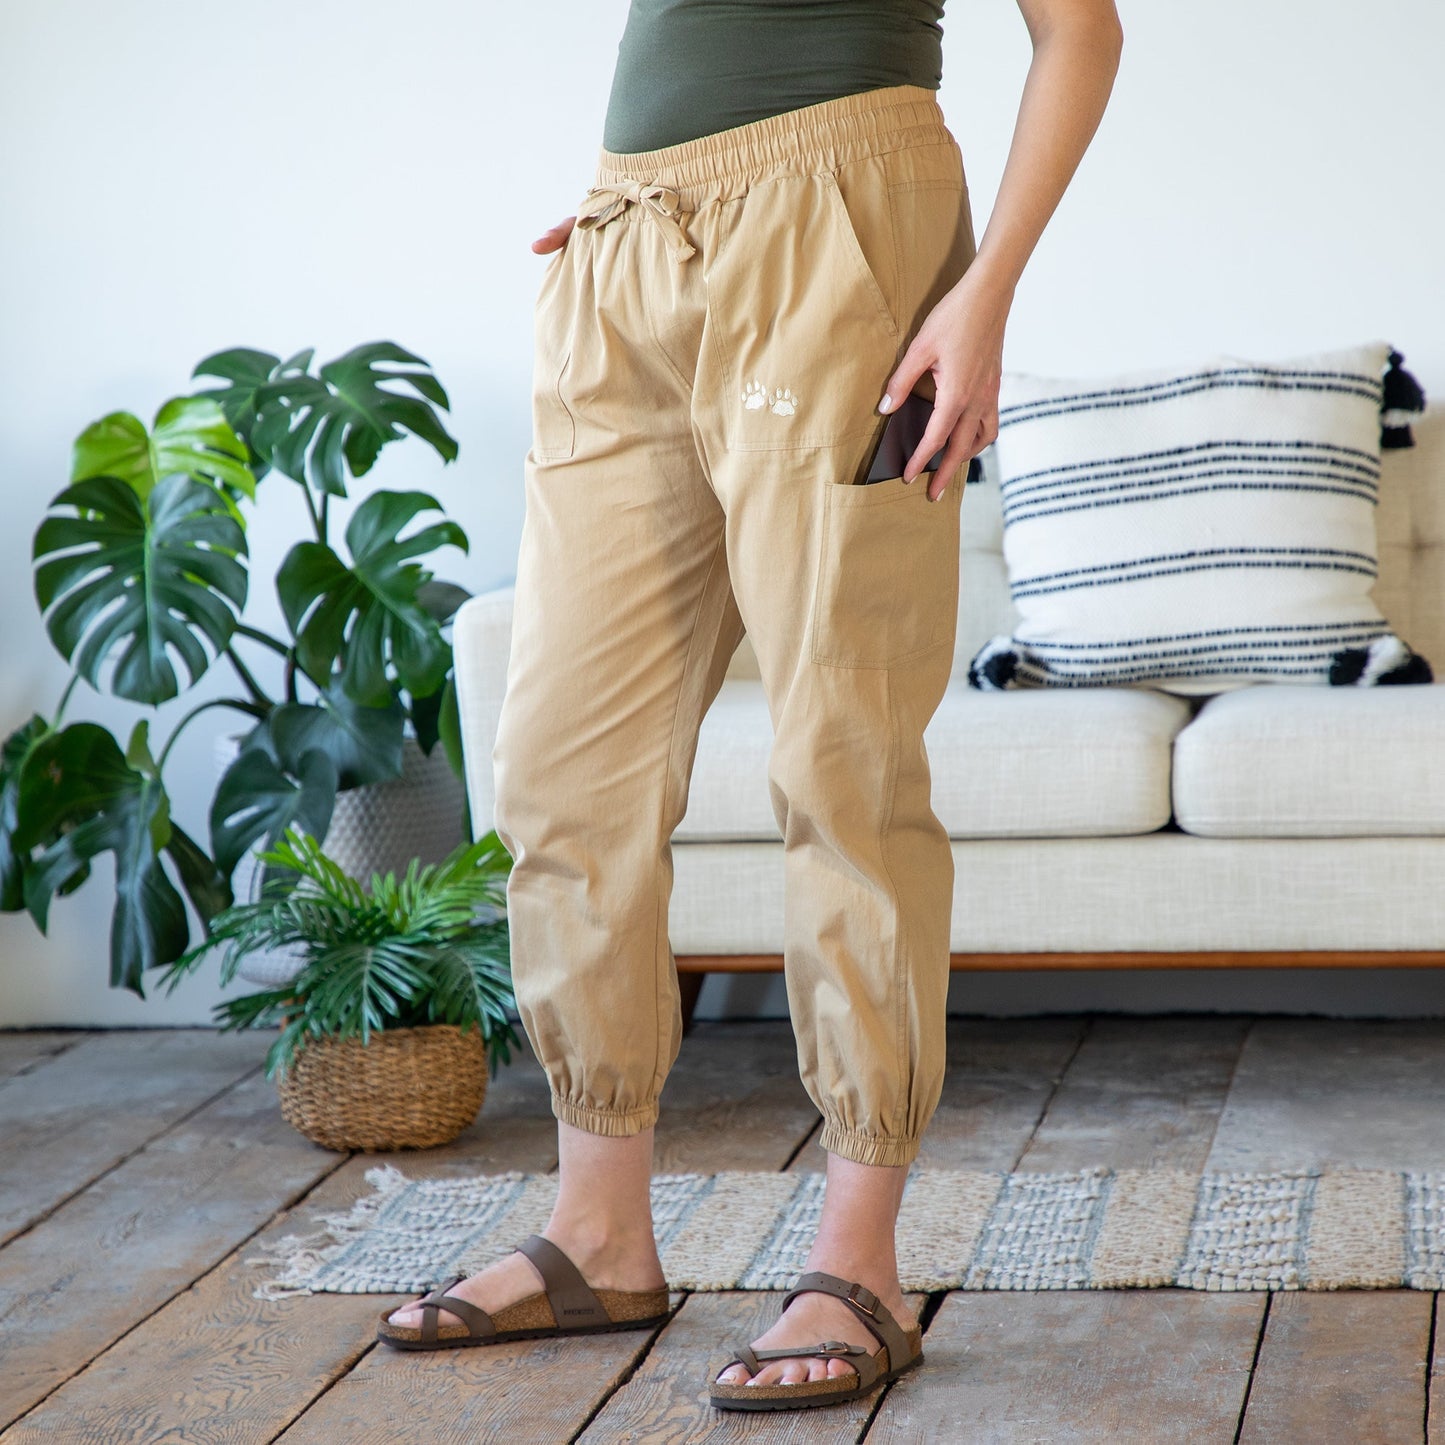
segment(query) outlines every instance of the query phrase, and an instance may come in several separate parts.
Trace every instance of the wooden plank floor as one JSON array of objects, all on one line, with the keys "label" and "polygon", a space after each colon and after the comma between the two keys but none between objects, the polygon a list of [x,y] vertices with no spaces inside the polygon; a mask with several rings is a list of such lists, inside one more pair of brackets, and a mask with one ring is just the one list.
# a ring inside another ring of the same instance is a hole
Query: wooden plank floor
[{"label": "wooden plank floor", "polygon": [[[406,1296],[326,1295],[258,1302],[252,1254],[366,1194],[365,1170],[387,1159],[414,1177],[556,1168],[555,1129],[540,1068],[527,1055],[493,1081],[479,1120],[453,1145],[420,1153],[342,1156],[313,1146],[284,1123],[260,1068],[268,1036],[163,1030],[0,1032],[0,1443],[226,1442],[589,1442],[947,1442],[1286,1442],[1445,1442],[1445,1346],[1430,1292],[964,1291],[910,1298],[925,1324],[926,1364],[892,1386],[845,1406],[775,1415],[714,1412],[706,1403],[705,1370],[733,1338],[754,1338],[777,1316],[778,1293],[673,1293],[673,1316],[662,1329],[428,1355],[395,1353],[373,1342],[375,1316]],[[1445,1022],[1166,1015],[950,1020],[949,1076],[922,1157],[932,1167],[1054,1170],[1087,1167],[1269,1168],[1275,1164],[1445,1168]],[[682,1044],[657,1131],[657,1170],[821,1169],[817,1116],[801,1087],[787,1022],[700,1022]]]}]

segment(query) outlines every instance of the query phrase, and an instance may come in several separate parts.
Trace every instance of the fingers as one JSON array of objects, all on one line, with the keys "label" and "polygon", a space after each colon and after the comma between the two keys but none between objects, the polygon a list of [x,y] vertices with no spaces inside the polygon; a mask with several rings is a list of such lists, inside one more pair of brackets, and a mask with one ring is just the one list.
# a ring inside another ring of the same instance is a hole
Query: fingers
[{"label": "fingers", "polygon": [[905,482],[912,482],[933,455],[945,446],[951,434],[961,431],[969,441],[976,430],[976,422],[970,423],[966,416],[960,422],[960,416],[941,396],[936,402],[920,442],[906,463],[902,474]]},{"label": "fingers", "polygon": [[930,500],[936,501],[954,481],[959,470],[978,448],[963,441],[964,429],[960,426],[955,431],[929,483],[928,494]]},{"label": "fingers", "polygon": [[575,215],[568,217],[546,231],[543,236],[538,238],[531,243],[531,248],[535,253],[544,254],[556,251],[566,244],[576,220]]},{"label": "fingers", "polygon": [[936,501],[953,482],[957,473],[970,459],[992,444],[998,433],[997,404],[984,413],[959,412],[950,427],[947,421],[951,408],[940,397],[919,446],[904,468],[904,480],[912,481],[923,468],[923,464],[947,442],[929,484],[928,499]]},{"label": "fingers", "polygon": [[895,410],[910,393],[918,380],[930,367],[931,363],[914,356],[914,348],[910,348],[885,384],[884,394],[877,408],[880,413],[887,414]]}]

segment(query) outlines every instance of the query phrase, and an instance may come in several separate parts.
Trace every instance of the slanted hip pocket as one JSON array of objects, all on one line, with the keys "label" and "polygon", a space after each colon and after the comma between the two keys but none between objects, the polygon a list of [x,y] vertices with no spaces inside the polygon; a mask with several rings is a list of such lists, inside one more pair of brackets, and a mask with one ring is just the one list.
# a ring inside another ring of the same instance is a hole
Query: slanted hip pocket
[{"label": "slanted hip pocket", "polygon": [[846,205],[834,173],[786,174],[753,184],[739,206],[707,277],[709,324],[721,364],[724,432],[729,449],[769,451],[831,446],[867,434],[877,422],[876,406],[901,352],[901,335],[875,267],[892,265],[893,247],[887,173],[878,156],[852,163]]},{"label": "slanted hip pocket", "polygon": [[933,471],[922,471],[908,484],[899,476],[861,486],[823,482],[823,510],[809,640],[809,656],[815,664],[884,669],[955,640],[959,591],[961,470],[934,504],[926,496]]},{"label": "slanted hip pocket", "polygon": [[553,254],[543,274],[534,310],[534,344],[532,386],[533,457],[538,460],[562,460],[572,457],[575,447],[575,418],[564,397],[564,386],[573,346],[575,306],[572,278],[573,249],[577,243],[570,235],[565,245]]}]

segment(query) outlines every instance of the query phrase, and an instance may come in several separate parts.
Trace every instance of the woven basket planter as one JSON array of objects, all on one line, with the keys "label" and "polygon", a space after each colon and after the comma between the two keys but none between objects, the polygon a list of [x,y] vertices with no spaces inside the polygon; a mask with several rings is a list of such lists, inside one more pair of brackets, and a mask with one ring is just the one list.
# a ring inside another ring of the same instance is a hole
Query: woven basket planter
[{"label": "woven basket planter", "polygon": [[453,1140],[474,1121],[484,1099],[488,1077],[486,1048],[480,1029],[438,1024],[376,1032],[365,1045],[359,1038],[311,1039],[298,1051],[293,1066],[277,1079],[282,1115],[296,1129],[321,1146],[338,1151],[372,1151],[434,1147]]}]

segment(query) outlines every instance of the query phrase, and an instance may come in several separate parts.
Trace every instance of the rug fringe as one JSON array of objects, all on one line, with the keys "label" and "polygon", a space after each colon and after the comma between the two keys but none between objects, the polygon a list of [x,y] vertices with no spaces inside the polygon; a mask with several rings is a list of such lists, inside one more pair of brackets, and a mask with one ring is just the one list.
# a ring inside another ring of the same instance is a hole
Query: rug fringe
[{"label": "rug fringe", "polygon": [[[359,1197],[345,1213],[318,1213],[313,1220],[320,1227],[305,1235],[288,1235],[260,1248],[260,1253],[242,1261],[247,1265],[278,1267],[279,1274],[261,1282],[250,1292],[255,1299],[275,1300],[319,1293],[305,1284],[323,1266],[336,1258],[372,1227],[382,1207],[415,1182],[394,1165],[385,1162],[365,1169],[363,1177],[374,1193]],[[363,1288],[354,1292],[372,1292]]]}]

